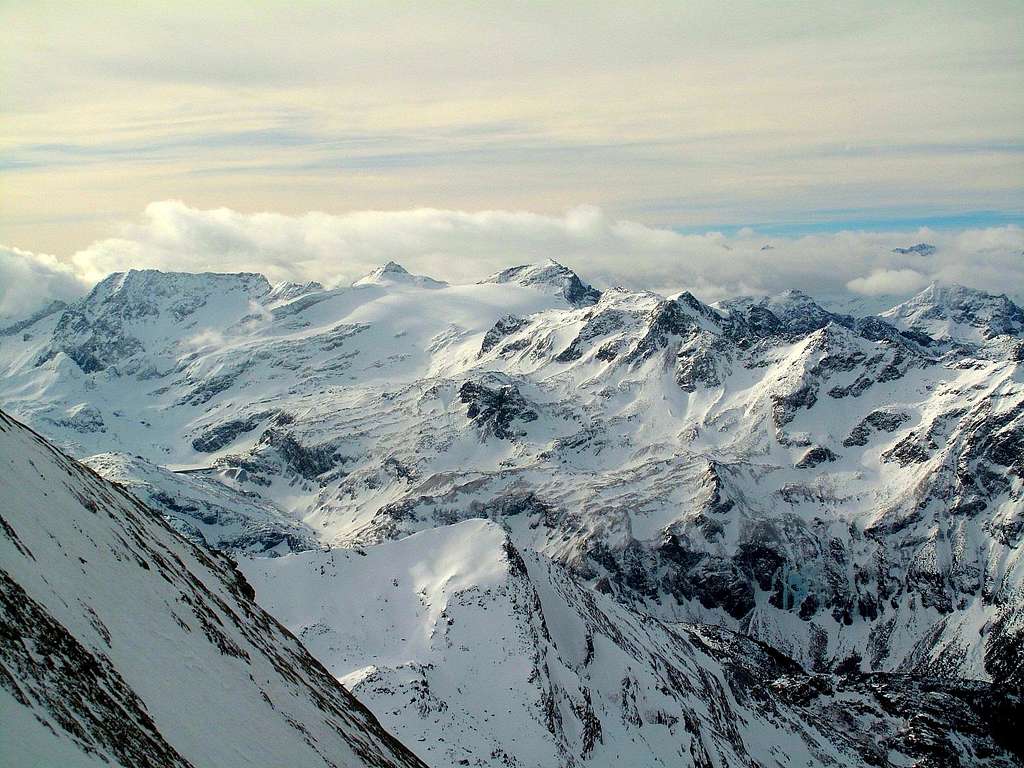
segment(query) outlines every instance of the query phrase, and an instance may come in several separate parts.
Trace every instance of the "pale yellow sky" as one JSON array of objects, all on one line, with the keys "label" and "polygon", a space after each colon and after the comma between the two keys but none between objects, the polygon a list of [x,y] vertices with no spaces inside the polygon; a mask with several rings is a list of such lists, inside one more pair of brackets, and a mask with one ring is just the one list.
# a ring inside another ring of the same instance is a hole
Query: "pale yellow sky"
[{"label": "pale yellow sky", "polygon": [[912,223],[995,224],[1019,221],[1024,207],[1024,71],[1021,3],[470,3],[85,3],[6,0],[0,8],[0,243],[66,256],[136,219],[151,201],[179,198],[194,207],[289,213],[430,207],[472,211],[499,209],[558,214],[582,203],[646,224],[695,230],[756,225],[788,232]]}]

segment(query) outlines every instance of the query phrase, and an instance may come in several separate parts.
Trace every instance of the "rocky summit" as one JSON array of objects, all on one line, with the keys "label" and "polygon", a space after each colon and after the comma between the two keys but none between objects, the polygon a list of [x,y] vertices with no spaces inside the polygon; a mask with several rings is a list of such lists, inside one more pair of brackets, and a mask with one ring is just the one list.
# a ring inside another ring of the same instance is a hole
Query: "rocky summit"
[{"label": "rocky summit", "polygon": [[[938,284],[878,315],[849,315],[798,291],[704,303],[694,296],[595,288],[561,263],[509,267],[481,283],[452,285],[387,264],[347,287],[269,282],[255,274],[119,273],[104,279],[85,298],[14,320],[0,334],[0,401],[7,412],[3,511],[11,611],[4,621],[21,638],[41,622],[96,663],[132,714],[131,744],[146,744],[151,763],[114,747],[102,728],[80,732],[63,715],[99,695],[84,672],[40,669],[29,649],[15,660],[5,711],[32,723],[38,742],[128,765],[209,763],[176,735],[179,724],[146,695],[126,613],[108,622],[102,583],[123,579],[116,601],[130,607],[132,579],[164,573],[145,609],[217,660],[208,675],[241,687],[248,706],[315,757],[332,738],[369,765],[571,766],[1020,765],[1021,752],[1010,730],[1020,718],[1024,665],[1024,313],[1009,297]],[[274,702],[280,676],[298,702],[320,695],[330,702],[328,722]],[[137,575],[101,571],[109,558]],[[267,669],[236,681],[239,664]],[[61,673],[61,696],[43,693]]]}]

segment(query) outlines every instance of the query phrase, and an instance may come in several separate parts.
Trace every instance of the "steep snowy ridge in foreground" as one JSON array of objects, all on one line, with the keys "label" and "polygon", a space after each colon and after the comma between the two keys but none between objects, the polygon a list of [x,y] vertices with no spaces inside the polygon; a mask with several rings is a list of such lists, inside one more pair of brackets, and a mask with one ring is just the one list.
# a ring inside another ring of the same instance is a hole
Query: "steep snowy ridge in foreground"
[{"label": "steep snowy ridge in foreground", "polygon": [[663,623],[630,610],[598,592],[581,586],[561,567],[534,553],[518,551],[498,524],[471,519],[362,550],[311,551],[272,559],[243,557],[240,562],[261,603],[271,610],[405,742],[421,746],[420,755],[435,768],[456,765],[520,768],[540,766],[704,766],[1017,765],[1016,756],[1008,749],[1010,724],[1023,713],[1019,692],[977,683],[959,683],[898,675],[808,675],[795,663],[759,643],[714,627]]},{"label": "steep snowy ridge in foreground", "polygon": [[197,548],[172,532],[157,516],[119,488],[54,449],[41,438],[0,411],[0,710],[0,766],[144,766],[150,768],[246,765],[411,768],[422,765],[308,654],[300,643],[251,600],[251,591],[229,559]]}]

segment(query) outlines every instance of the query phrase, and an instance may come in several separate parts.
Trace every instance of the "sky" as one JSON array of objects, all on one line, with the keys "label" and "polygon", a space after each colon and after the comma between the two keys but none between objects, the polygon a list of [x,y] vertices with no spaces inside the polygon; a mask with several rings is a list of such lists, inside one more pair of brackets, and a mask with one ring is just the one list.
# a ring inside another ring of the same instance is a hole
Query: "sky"
[{"label": "sky", "polygon": [[[1,310],[15,311],[10,288],[16,269],[85,285],[107,266],[246,268],[329,279],[354,274],[375,257],[367,249],[406,238],[405,259],[447,279],[480,276],[492,266],[561,255],[608,282],[628,282],[637,276],[631,253],[607,253],[624,242],[577,237],[568,248],[558,229],[587,217],[609,230],[656,233],[665,247],[645,252],[642,275],[656,286],[704,284],[706,293],[777,284],[771,266],[831,244],[854,267],[823,283],[814,264],[779,275],[828,291],[881,270],[918,272],[906,285],[959,271],[983,288],[994,260],[1012,267],[1001,283],[1019,292],[1024,196],[1024,3],[1014,2],[471,2],[146,2],[0,0],[0,271]],[[347,233],[331,253],[312,248],[292,255],[308,268],[287,270],[266,255],[266,232],[239,240],[231,226],[281,221],[297,247],[323,236],[295,229],[320,226]],[[774,238],[771,261],[754,255],[743,267],[761,271],[740,281],[712,269],[698,244],[718,237],[743,253]],[[891,264],[878,254],[927,236],[947,242],[942,264]],[[350,236],[355,221],[400,230],[372,232],[357,248]],[[223,226],[228,232],[153,232],[159,226]],[[1005,243],[977,257],[964,243]],[[524,221],[549,223],[543,236],[524,225]],[[245,251],[217,253],[224,238]]]}]

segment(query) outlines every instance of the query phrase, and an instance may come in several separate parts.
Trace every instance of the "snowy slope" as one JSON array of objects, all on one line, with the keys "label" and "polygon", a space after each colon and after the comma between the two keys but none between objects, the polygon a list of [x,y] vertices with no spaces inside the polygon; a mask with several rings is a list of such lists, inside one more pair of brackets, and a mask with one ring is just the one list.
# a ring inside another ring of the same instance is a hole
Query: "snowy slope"
[{"label": "snowy slope", "polygon": [[238,552],[243,551],[268,556],[318,547],[318,540],[313,530],[255,493],[244,493],[201,473],[185,471],[174,472],[146,461],[140,457],[117,453],[103,453],[83,458],[83,463],[104,477],[122,486],[153,509],[162,513],[175,530],[193,541],[216,549]]},{"label": "snowy slope", "polygon": [[325,546],[365,546],[483,516],[502,525],[522,552],[536,552],[568,568],[579,582],[662,619],[716,623],[768,642],[810,668],[925,672],[964,678],[1024,680],[1024,572],[1020,566],[1024,519],[1024,335],[1010,300],[955,288],[931,289],[881,318],[835,314],[798,291],[705,305],[687,293],[677,297],[615,289],[598,292],[560,264],[513,267],[477,285],[445,285],[388,264],[353,287],[271,286],[257,276],[128,274],[110,276],[82,301],[0,338],[0,397],[6,406],[78,456],[127,451],[144,461],[91,459],[96,466],[141,489],[185,530],[197,528],[208,541],[234,550],[279,553],[307,547],[307,538],[288,534],[293,525]]},{"label": "snowy slope", "polygon": [[0,411],[0,545],[2,628],[0,691],[0,766],[281,766],[416,766],[420,764],[281,627],[251,600],[251,591],[230,560],[188,544],[132,496],[55,450],[41,438]]},{"label": "snowy slope", "polygon": [[1021,713],[1020,694],[976,684],[953,684],[894,676],[811,676],[783,656],[732,633],[705,626],[669,625],[641,615],[578,583],[561,568],[537,554],[518,552],[498,524],[471,519],[365,549],[299,553],[274,559],[242,558],[240,564],[262,604],[279,617],[381,720],[433,766],[629,766],[954,765],[1016,765],[1001,729]]}]

